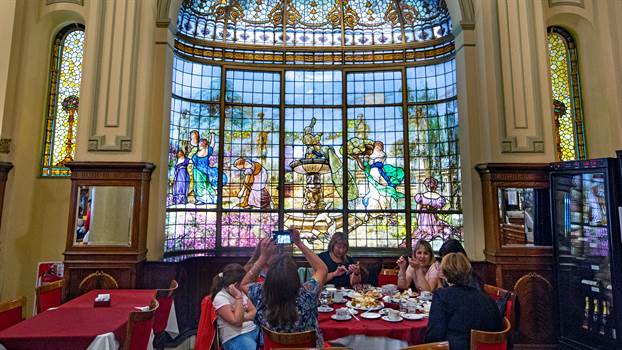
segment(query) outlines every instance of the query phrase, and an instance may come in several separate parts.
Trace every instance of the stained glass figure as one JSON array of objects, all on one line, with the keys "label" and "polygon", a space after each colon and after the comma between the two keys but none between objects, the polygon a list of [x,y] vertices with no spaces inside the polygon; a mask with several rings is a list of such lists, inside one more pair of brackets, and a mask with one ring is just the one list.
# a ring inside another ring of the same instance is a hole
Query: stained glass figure
[{"label": "stained glass figure", "polygon": [[556,147],[557,159],[563,161],[581,159],[586,159],[585,133],[583,119],[583,110],[581,100],[581,89],[578,70],[577,53],[575,41],[569,32],[559,27],[551,26],[548,31],[548,47],[554,111],[554,124],[556,135]]},{"label": "stained glass figure", "polygon": [[77,125],[79,118],[79,100],[84,44],[84,26],[77,24],[72,24],[62,29],[56,36],[53,47],[50,72],[48,113],[46,121],[45,136],[41,173],[42,176],[68,176],[71,172],[64,164],[73,160],[75,155],[75,141]]}]

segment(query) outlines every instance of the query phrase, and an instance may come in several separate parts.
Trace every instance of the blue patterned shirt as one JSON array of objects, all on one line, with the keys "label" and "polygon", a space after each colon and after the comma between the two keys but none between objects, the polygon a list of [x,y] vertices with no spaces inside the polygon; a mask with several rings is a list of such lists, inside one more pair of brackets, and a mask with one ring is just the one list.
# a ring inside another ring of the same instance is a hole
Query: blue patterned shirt
[{"label": "blue patterned shirt", "polygon": [[256,307],[255,323],[277,332],[289,333],[315,330],[317,335],[316,347],[323,347],[323,341],[318,322],[318,314],[317,310],[320,287],[318,282],[313,278],[301,286],[296,302],[296,306],[298,314],[298,318],[296,322],[283,326],[275,327],[269,324],[266,318],[266,306],[263,302],[263,283],[253,283],[248,286],[248,296]]}]

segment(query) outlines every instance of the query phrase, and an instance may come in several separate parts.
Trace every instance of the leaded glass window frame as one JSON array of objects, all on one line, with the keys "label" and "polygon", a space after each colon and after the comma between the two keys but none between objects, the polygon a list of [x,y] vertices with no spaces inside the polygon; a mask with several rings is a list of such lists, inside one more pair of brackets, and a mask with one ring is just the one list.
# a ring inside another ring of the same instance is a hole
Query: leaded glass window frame
[{"label": "leaded glass window frame", "polygon": [[[165,256],[250,250],[273,229],[286,229],[293,223],[303,228],[303,238],[315,250],[325,249],[332,231],[350,232],[352,250],[369,255],[394,255],[413,246],[412,232],[435,239],[437,250],[440,245],[439,238],[462,237],[462,205],[454,42],[451,33],[440,31],[438,37],[423,41],[424,35],[411,28],[412,41],[374,46],[344,44],[342,32],[341,46],[250,45],[189,36],[179,26],[174,49],[172,126],[181,118],[200,119],[202,108],[191,106],[205,104],[218,111],[202,117],[219,122],[190,138],[191,127],[183,132],[171,129],[165,237]],[[195,169],[189,169],[190,160],[174,155],[198,146],[204,140],[204,154],[214,158],[205,164],[205,175],[213,172],[215,203],[198,206],[191,179],[188,185],[176,180],[181,170],[181,178],[193,178]],[[209,66],[208,71],[219,69],[220,81],[207,84],[208,100],[178,94],[191,92],[195,83],[201,85],[201,78],[178,71],[179,67],[199,73]],[[297,87],[296,73],[312,75],[331,74],[342,86],[320,84]],[[219,17],[203,19],[212,23],[215,33],[238,29],[227,19],[235,9],[230,7]],[[391,199],[370,206],[364,202],[375,180],[383,193],[393,193]],[[361,112],[383,128],[358,144],[350,139],[357,135],[367,135],[370,125],[355,118]],[[347,78],[357,76],[383,76],[361,81],[375,86],[369,92],[363,87],[358,99]],[[412,171],[411,158],[422,164],[432,164],[434,156],[438,162],[419,172]],[[239,75],[250,74],[259,78],[228,81],[229,71]],[[363,233],[351,232],[357,221],[364,221]],[[185,223],[204,229],[200,232],[185,232]],[[254,197],[248,198],[256,179],[262,179]],[[181,10],[178,25],[183,27],[189,13]],[[247,144],[235,140],[235,133],[246,133]],[[393,5],[415,4],[418,0],[396,0]],[[412,125],[422,131],[412,139],[409,129]],[[426,146],[411,150],[410,142],[424,142]],[[377,232],[397,227],[379,240]],[[247,129],[234,130],[232,118]],[[390,101],[382,87],[392,86]],[[323,241],[313,236],[316,230],[325,236]],[[389,110],[393,116],[387,125],[385,115]],[[278,81],[265,78],[266,74],[278,76]],[[270,144],[279,149],[276,153],[265,147]],[[427,125],[436,125],[437,129],[428,132]],[[272,95],[278,85],[278,99]],[[394,78],[385,79],[386,73],[393,74]],[[184,87],[175,86],[182,78]],[[356,182],[349,184],[351,173]],[[393,133],[388,142],[385,133]],[[351,201],[352,192],[359,196]],[[252,129],[260,122],[260,130]],[[340,174],[340,181],[332,180]]]},{"label": "leaded glass window frame", "polygon": [[551,89],[553,101],[553,110],[556,153],[556,160],[563,161],[587,159],[587,149],[585,139],[585,126],[581,92],[581,86],[578,61],[578,55],[576,43],[571,33],[559,26],[549,26],[547,33],[547,49],[549,60],[549,70],[551,78]]},{"label": "leaded glass window frame", "polygon": [[[54,39],[50,63],[49,78],[47,115],[45,120],[44,139],[40,173],[42,177],[65,177],[70,176],[70,170],[64,164],[74,159],[75,155],[77,125],[79,120],[78,112],[80,87],[82,72],[82,63],[84,56],[84,40],[85,28],[83,24],[75,23],[66,26],[59,30]],[[69,44],[67,40],[75,40]]]}]

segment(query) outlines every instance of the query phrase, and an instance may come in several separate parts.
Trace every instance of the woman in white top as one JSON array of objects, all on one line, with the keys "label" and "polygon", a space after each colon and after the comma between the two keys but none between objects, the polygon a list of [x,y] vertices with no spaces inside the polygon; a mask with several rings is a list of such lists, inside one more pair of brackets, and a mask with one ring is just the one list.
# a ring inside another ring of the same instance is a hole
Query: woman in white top
[{"label": "woman in white top", "polygon": [[218,316],[217,319],[218,328],[223,350],[248,349],[256,349],[259,336],[259,330],[253,321],[255,317],[256,311],[255,307],[247,297],[240,289],[239,284],[246,273],[243,267],[238,264],[228,264],[221,273],[214,277],[212,284],[212,298],[214,307]]},{"label": "woman in white top", "polygon": [[413,257],[408,257],[408,263],[402,255],[397,261],[399,267],[398,280],[398,287],[402,289],[408,289],[413,282],[418,291],[432,291],[440,287],[439,268],[439,264],[435,262],[435,258],[430,243],[424,240],[419,240],[414,249]]}]

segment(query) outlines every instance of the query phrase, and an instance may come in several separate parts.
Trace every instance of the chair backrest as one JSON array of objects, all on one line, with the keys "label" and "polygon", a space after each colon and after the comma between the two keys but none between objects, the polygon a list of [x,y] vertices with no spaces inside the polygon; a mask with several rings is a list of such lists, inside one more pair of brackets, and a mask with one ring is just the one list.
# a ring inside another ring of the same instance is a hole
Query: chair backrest
[{"label": "chair backrest", "polygon": [[516,298],[516,294],[507,290],[491,285],[485,284],[483,289],[485,293],[489,295],[491,298],[497,302],[505,298],[507,301],[505,307],[505,318],[506,316],[513,326],[515,323],[515,318]]},{"label": "chair backrest", "polygon": [[170,284],[168,289],[158,289],[156,293],[156,298],[159,303],[159,307],[155,314],[154,327],[154,333],[157,334],[164,332],[166,328],[168,322],[168,318],[171,311],[175,291],[178,287],[177,281],[173,279]]},{"label": "chair backrest", "polygon": [[96,271],[86,276],[80,283],[78,287],[80,294],[82,294],[95,289],[118,289],[119,287],[117,280],[111,275],[105,272],[101,271]]},{"label": "chair backrest", "polygon": [[40,313],[53,307],[58,307],[62,302],[62,292],[64,284],[64,280],[61,280],[40,286],[36,288],[36,305],[37,313]]},{"label": "chair backrest", "polygon": [[381,268],[381,269],[378,276],[378,286],[383,286],[387,284],[393,284],[397,285],[398,281],[398,277],[399,269],[395,269]]},{"label": "chair backrest", "polygon": [[24,320],[24,310],[25,306],[26,298],[23,296],[17,299],[1,303],[0,304],[0,331],[10,327]]},{"label": "chair backrest", "polygon": [[313,347],[316,343],[316,332],[313,330],[301,332],[289,333],[276,332],[268,329],[262,325],[262,329],[264,337],[264,350],[278,349],[296,347]]},{"label": "chair backrest", "polygon": [[470,345],[470,350],[507,350],[507,342],[508,338],[511,328],[511,324],[508,319],[504,316],[503,323],[503,330],[498,332],[494,332],[475,330],[471,330]]},{"label": "chair backrest", "polygon": [[125,341],[123,348],[125,350],[143,350],[147,349],[153,327],[154,315],[159,305],[156,299],[153,299],[150,304],[148,310],[142,311],[134,311],[130,312],[128,321],[127,330]]},{"label": "chair backrest", "polygon": [[437,342],[421,344],[400,349],[402,350],[449,350],[449,344],[446,340],[441,342]]},{"label": "chair backrest", "polygon": [[219,344],[217,327],[216,323],[217,319],[216,311],[213,305],[211,297],[209,296],[204,297],[201,304],[201,313],[195,343],[195,350],[203,350],[218,349]]}]

